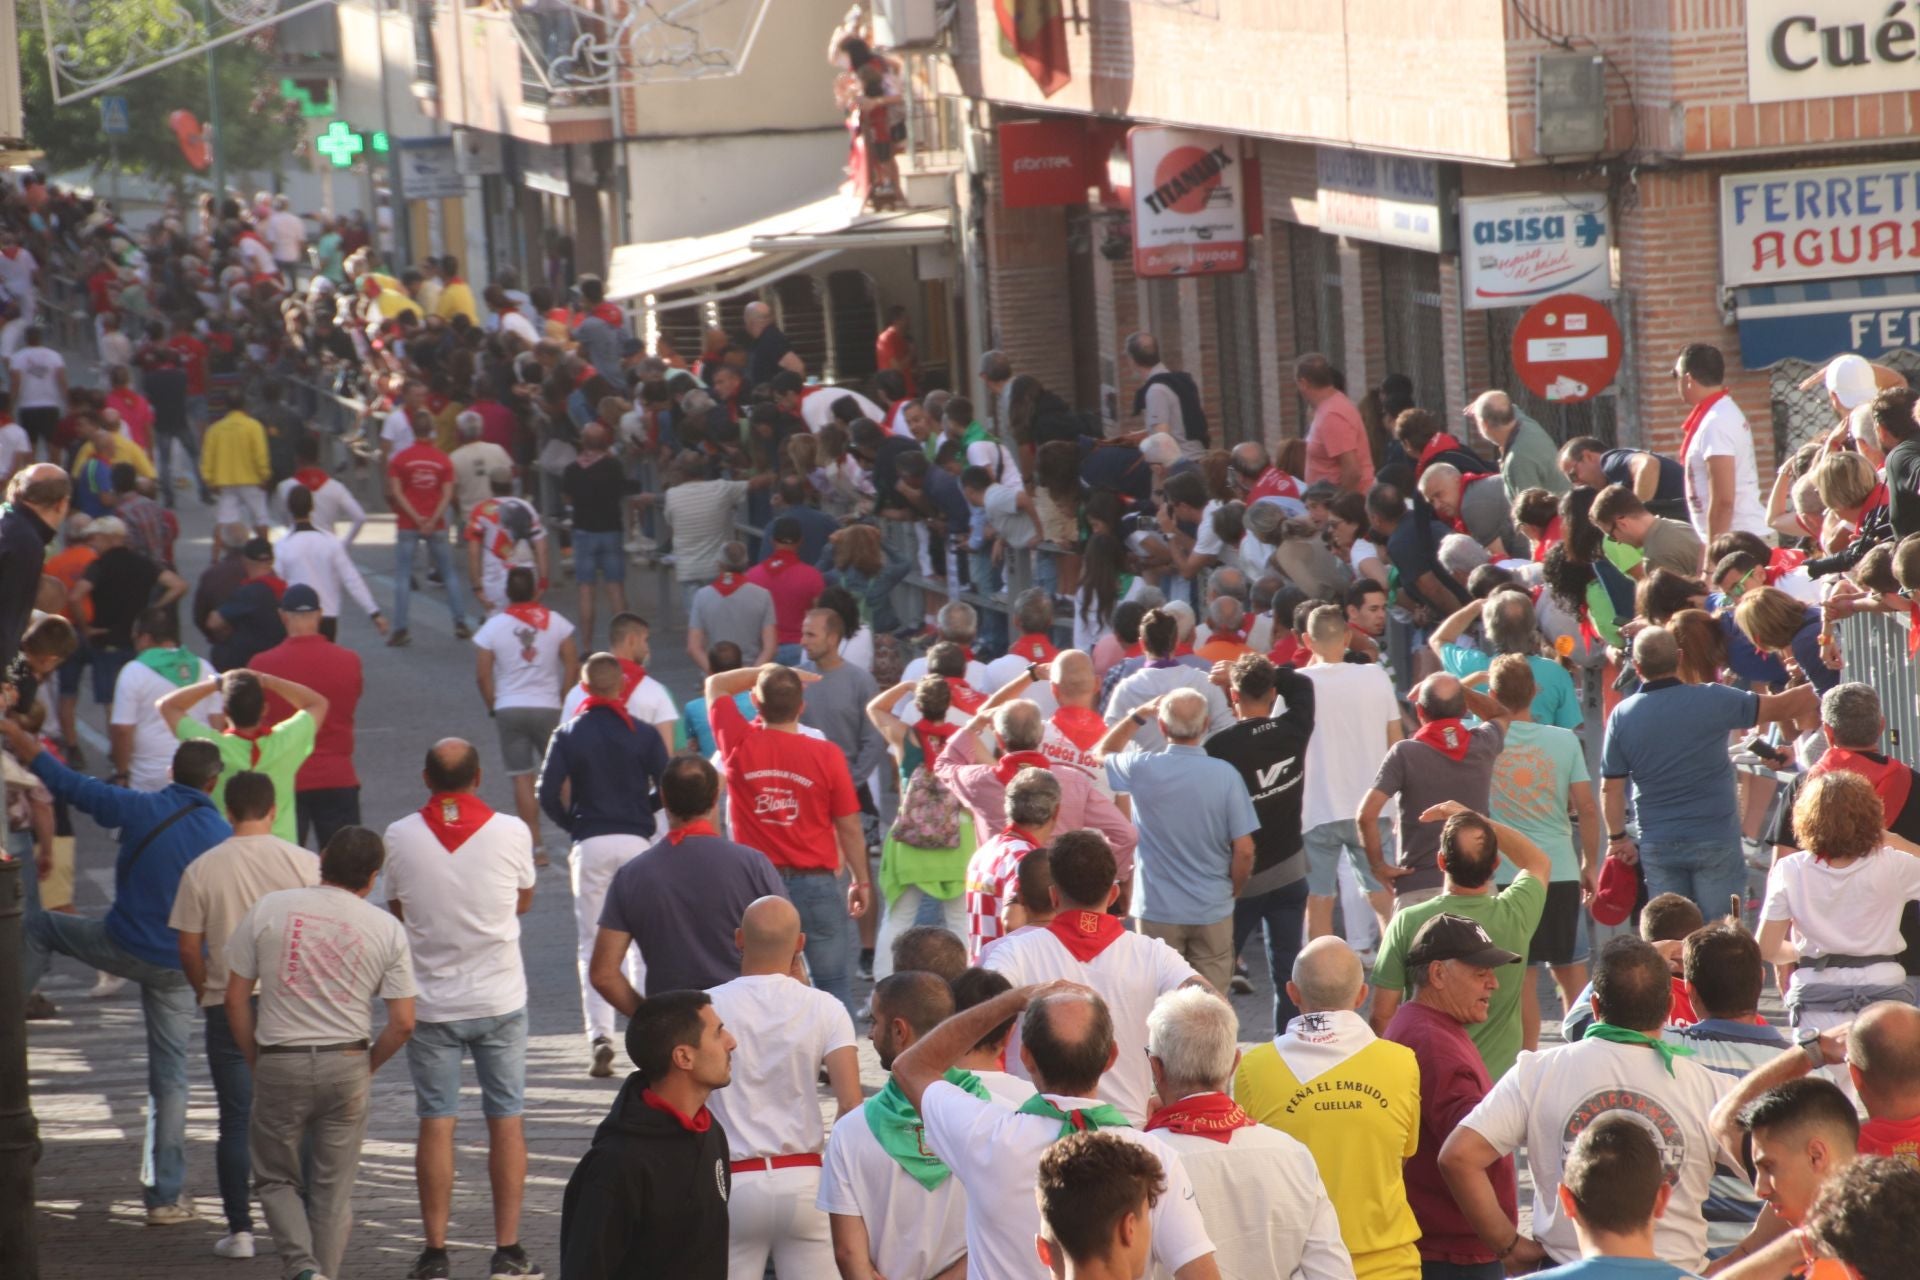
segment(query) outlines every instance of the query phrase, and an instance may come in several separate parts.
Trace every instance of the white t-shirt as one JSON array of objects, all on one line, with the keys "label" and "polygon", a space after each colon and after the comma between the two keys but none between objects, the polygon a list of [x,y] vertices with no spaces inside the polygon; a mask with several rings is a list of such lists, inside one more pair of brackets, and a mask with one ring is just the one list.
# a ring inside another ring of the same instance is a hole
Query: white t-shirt
[{"label": "white t-shirt", "polygon": [[277,210],[262,221],[260,231],[270,248],[275,259],[281,262],[297,262],[302,254],[306,238],[303,220],[297,215],[287,210]]},{"label": "white t-shirt", "polygon": [[37,261],[30,251],[21,246],[11,258],[0,253],[0,286],[8,295],[29,305],[22,307],[22,314],[31,314],[32,288],[32,278],[38,267]]},{"label": "white t-shirt", "polygon": [[391,410],[383,421],[380,434],[381,440],[389,445],[389,456],[397,454],[415,444],[416,435],[406,408],[400,405]]},{"label": "white t-shirt", "polygon": [[[1146,1054],[1146,1019],[1157,998],[1198,976],[1197,971],[1166,943],[1139,933],[1124,932],[1086,964],[1074,957],[1050,928],[1002,940],[982,961],[983,968],[1003,973],[1016,987],[1064,978],[1093,989],[1105,1001],[1111,1013],[1118,1058],[1100,1081],[1098,1095],[1118,1108],[1136,1125],[1145,1123],[1153,1083]],[[1007,1050],[1008,1072],[1025,1078],[1026,1072],[1019,1058],[1019,1029],[1017,1024]]]},{"label": "white t-shirt", "polygon": [[[171,763],[180,741],[158,712],[154,704],[181,688],[135,658],[123,666],[116,680],[110,714],[110,726],[133,726],[133,748],[129,763],[129,787],[142,791],[161,790],[169,784]],[[216,696],[200,700],[187,710],[187,716],[211,727],[211,717],[221,710],[221,699]],[[198,659],[194,683],[213,678],[216,672],[204,659]]]},{"label": "white t-shirt", "polygon": [[23,347],[12,356],[9,363],[14,379],[14,404],[17,409],[63,407],[57,376],[65,369],[64,359],[56,352],[44,346]]},{"label": "white t-shirt", "polygon": [[30,462],[33,449],[31,440],[23,428],[14,422],[10,421],[0,425],[0,476],[7,476]]},{"label": "white t-shirt", "polygon": [[560,652],[564,642],[574,634],[575,626],[558,612],[549,612],[546,628],[537,629],[517,617],[504,612],[490,617],[473,636],[473,644],[494,654],[495,709],[529,707],[558,710],[562,704]]},{"label": "white t-shirt", "polygon": [[[350,547],[367,519],[364,509],[347,486],[330,477],[317,489],[311,491],[313,506],[310,521],[316,529],[337,535],[344,545]],[[287,478],[275,491],[276,502],[288,525],[292,524],[291,516],[287,514],[286,498],[293,488],[302,486],[298,478]],[[343,533],[339,526],[344,522],[347,526]]]},{"label": "white t-shirt", "polygon": [[[663,735],[671,744],[672,734],[664,727],[679,719],[679,712],[670,694],[655,677],[648,675],[642,679],[629,696],[626,703],[627,712],[637,721],[651,724],[661,729]],[[576,681],[567,691],[563,705],[563,721],[572,720],[586,696],[586,690]]]},{"label": "white t-shirt", "polygon": [[1735,489],[1731,528],[1767,538],[1771,535],[1759,486],[1752,434],[1747,419],[1731,396],[1721,397],[1703,417],[1685,460],[1687,497],[1691,523],[1703,540],[1708,539],[1709,457],[1730,457],[1734,460]]},{"label": "white t-shirt", "polygon": [[527,1006],[527,987],[519,940],[518,894],[536,885],[531,831],[520,819],[496,812],[450,854],[418,811],[391,824],[386,830],[386,898],[402,905],[418,991],[417,1014],[422,1021],[443,1022],[502,1016]]},{"label": "white t-shirt", "polygon": [[1016,483],[996,483],[988,487],[983,498],[983,508],[987,522],[997,536],[1011,547],[1024,549],[1035,544],[1039,538],[1039,529],[1033,518],[1018,508],[1018,499],[1023,490]]},{"label": "white t-shirt", "polygon": [[878,424],[886,417],[886,411],[861,393],[843,387],[824,387],[803,396],[800,407],[800,415],[810,431],[816,434],[829,424],[838,421],[833,413],[833,404],[843,397],[851,397],[860,408],[860,415]]},{"label": "white t-shirt", "polygon": [[455,469],[455,498],[462,512],[470,513],[492,495],[490,472],[496,467],[513,467],[513,460],[505,449],[493,442],[482,439],[463,443],[448,456]]},{"label": "white t-shirt", "polygon": [[[1860,956],[1899,956],[1905,948],[1900,926],[1904,903],[1920,897],[1920,858],[1888,846],[1844,866],[1834,866],[1802,851],[1777,860],[1768,873],[1761,921],[1793,921],[1790,936],[1802,955],[1812,959],[1829,954]],[[1902,963],[1894,960],[1869,966],[1815,970],[1804,965],[1794,970],[1793,985],[1894,985],[1907,981]]]},{"label": "white t-shirt", "polygon": [[[991,1279],[1041,1275],[1032,1244],[1041,1226],[1035,1191],[1039,1159],[1061,1134],[1060,1121],[1019,1113],[1010,1105],[982,1100],[945,1081],[936,1081],[923,1094],[921,1108],[927,1146],[947,1164],[967,1192],[966,1237],[969,1275]],[[1169,1272],[1214,1251],[1194,1198],[1195,1190],[1178,1155],[1154,1135],[1117,1128],[1101,1130],[1149,1148],[1162,1164],[1167,1187],[1150,1214],[1152,1253],[1155,1262]],[[1064,1112],[1095,1105],[1097,1100],[1047,1095]]]},{"label": "white t-shirt", "polygon": [[837,1119],[830,1133],[815,1207],[824,1213],[862,1218],[867,1226],[870,1258],[881,1276],[929,1277],[936,1275],[965,1253],[966,1193],[958,1178],[950,1176],[931,1192],[906,1172],[881,1148],[868,1123],[863,1106]]},{"label": "white t-shirt", "polygon": [[1373,664],[1316,664],[1301,669],[1315,684],[1315,706],[1341,709],[1336,717],[1316,717],[1316,729],[1309,739],[1302,802],[1302,830],[1353,818],[1363,797],[1371,787],[1387,748],[1387,725],[1400,717],[1391,679],[1381,667]]},{"label": "white t-shirt", "polygon": [[1194,1186],[1202,1217],[1217,1249],[1216,1262],[1223,1276],[1301,1277],[1305,1280],[1343,1280],[1354,1275],[1354,1264],[1342,1238],[1338,1217],[1319,1174],[1312,1153],[1295,1138],[1265,1124],[1235,1130],[1226,1144],[1206,1136],[1156,1130],[1153,1135],[1180,1155]]},{"label": "white t-shirt", "polygon": [[317,1045],[371,1038],[370,1000],[412,998],[416,992],[405,929],[397,918],[345,889],[323,885],[271,892],[254,904],[236,925],[225,947],[229,974],[260,980],[256,1042],[261,1045]]},{"label": "white t-shirt", "polygon": [[1198,556],[1210,556],[1219,557],[1222,553],[1223,543],[1213,528],[1212,518],[1222,505],[1219,500],[1210,500],[1203,508],[1196,532],[1193,553]]},{"label": "white t-shirt", "polygon": [[[1670,1077],[1660,1055],[1647,1047],[1592,1039],[1539,1052],[1521,1052],[1515,1064],[1463,1121],[1504,1156],[1524,1147],[1534,1187],[1556,1186],[1567,1149],[1595,1118],[1614,1110],[1646,1123],[1661,1153],[1672,1193],[1666,1214],[1655,1222],[1654,1248],[1659,1259],[1696,1273],[1703,1267],[1708,1229],[1702,1213],[1718,1151],[1709,1123],[1713,1107],[1739,1080],[1704,1068],[1684,1058],[1674,1059]],[[1581,1257],[1575,1232],[1554,1195],[1535,1194],[1532,1231],[1556,1265]]]},{"label": "white t-shirt", "polygon": [[743,976],[709,990],[716,1013],[739,1044],[733,1056],[731,1084],[711,1094],[708,1104],[727,1134],[731,1159],[822,1151],[826,1135],[818,1102],[818,1075],[828,1053],[855,1045],[852,1022],[844,1004],[834,996],[782,974]]},{"label": "white t-shirt", "polygon": [[498,313],[498,331],[504,334],[516,335],[521,338],[531,347],[540,341],[540,336],[530,321],[516,310],[509,310]]}]

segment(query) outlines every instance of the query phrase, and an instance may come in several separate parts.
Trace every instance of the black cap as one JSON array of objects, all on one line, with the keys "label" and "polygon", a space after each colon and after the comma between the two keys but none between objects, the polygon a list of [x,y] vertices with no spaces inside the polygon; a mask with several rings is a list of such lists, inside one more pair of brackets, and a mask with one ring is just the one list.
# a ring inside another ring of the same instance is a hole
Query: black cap
[{"label": "black cap", "polygon": [[316,591],[312,586],[304,584],[295,584],[287,587],[281,598],[279,607],[281,611],[289,613],[321,613],[322,605]]},{"label": "black cap", "polygon": [[271,543],[265,538],[256,536],[247,540],[242,549],[243,558],[253,561],[270,562],[274,559]]},{"label": "black cap", "polygon": [[1417,931],[1407,952],[1407,964],[1415,969],[1440,960],[1457,960],[1476,967],[1495,968],[1520,961],[1522,956],[1497,946],[1483,927],[1477,922],[1462,916],[1444,913],[1430,918]]}]

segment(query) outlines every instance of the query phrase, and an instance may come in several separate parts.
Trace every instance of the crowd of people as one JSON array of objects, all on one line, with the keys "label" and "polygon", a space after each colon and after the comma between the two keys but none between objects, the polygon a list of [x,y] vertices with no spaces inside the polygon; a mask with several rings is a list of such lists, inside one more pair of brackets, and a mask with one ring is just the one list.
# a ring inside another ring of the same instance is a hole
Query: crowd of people
[{"label": "crowd of people", "polygon": [[[450,257],[391,274],[357,223],[329,223],[312,246],[283,200],[212,203],[132,232],[104,207],[32,180],[0,202],[7,506],[0,516],[0,635],[11,856],[27,864],[26,988],[61,954],[142,992],[151,1098],[142,1181],[149,1224],[183,1225],[188,1042],[198,1013],[219,1108],[220,1256],[253,1257],[256,1196],[288,1280],[339,1280],[374,1071],[402,1053],[414,1092],[422,1247],[410,1280],[446,1278],[462,1063],[472,1058],[486,1124],[496,1280],[543,1274],[522,1245],[529,992],[518,923],[556,854],[571,878],[585,1072],[627,1075],[564,1193],[559,1266],[565,1280],[623,1277],[1293,1276],[1483,1280],[1542,1267],[1561,1277],[1902,1275],[1920,1191],[1920,791],[1887,748],[1879,693],[1846,677],[1832,622],[1859,610],[1910,616],[1920,568],[1920,426],[1902,378],[1845,355],[1822,370],[1836,425],[1783,462],[1769,492],[1717,349],[1688,345],[1673,367],[1685,417],[1678,457],[1554,437],[1498,389],[1473,399],[1457,436],[1394,379],[1356,404],[1325,356],[1301,355],[1291,373],[1313,419],[1303,440],[1218,447],[1199,385],[1139,332],[1125,346],[1141,387],[1120,425],[1078,413],[997,350],[976,369],[980,399],[939,389],[893,315],[866,386],[823,386],[759,301],[691,361],[644,345],[593,276],[561,298],[502,273],[477,292]],[[424,753],[421,806],[378,829],[362,822],[354,727],[370,633],[402,648],[423,569],[465,642],[497,742],[441,738]],[[634,561],[668,569],[698,688],[668,689],[624,586]],[[74,912],[75,811],[117,842],[113,901],[102,919]],[[376,485],[396,526],[390,617],[349,554]],[[214,508],[213,563],[190,585],[179,569],[177,504],[194,490]],[[360,428],[325,440],[301,407],[317,381],[365,394]],[[1272,1035],[1244,1052],[1232,995],[1254,991],[1253,937],[1272,995]],[[97,353],[56,351],[43,326],[50,303],[82,309]],[[112,749],[90,772],[76,716],[88,680]],[[480,799],[493,759],[511,780],[513,813]],[[859,1032],[887,1077],[864,1096]],[[1543,1046],[1543,975],[1565,1016]],[[1760,1013],[1771,980],[1787,1025]]]}]

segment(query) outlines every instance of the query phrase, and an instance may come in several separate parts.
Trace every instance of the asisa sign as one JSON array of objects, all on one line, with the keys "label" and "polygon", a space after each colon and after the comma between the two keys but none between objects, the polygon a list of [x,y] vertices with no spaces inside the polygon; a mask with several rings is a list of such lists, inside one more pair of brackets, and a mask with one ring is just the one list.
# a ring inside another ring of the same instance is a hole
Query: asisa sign
[{"label": "asisa sign", "polygon": [[1720,206],[1723,283],[1728,286],[1920,272],[1920,161],[1891,160],[1877,164],[1733,174],[1721,178]]},{"label": "asisa sign", "polygon": [[1547,194],[1460,200],[1460,252],[1469,309],[1491,309],[1529,305],[1542,298],[1566,292],[1603,300],[1612,296],[1608,204],[1605,194]]},{"label": "asisa sign", "polygon": [[1760,103],[1911,91],[1920,85],[1920,5],[1904,0],[1747,0],[1748,101]]}]

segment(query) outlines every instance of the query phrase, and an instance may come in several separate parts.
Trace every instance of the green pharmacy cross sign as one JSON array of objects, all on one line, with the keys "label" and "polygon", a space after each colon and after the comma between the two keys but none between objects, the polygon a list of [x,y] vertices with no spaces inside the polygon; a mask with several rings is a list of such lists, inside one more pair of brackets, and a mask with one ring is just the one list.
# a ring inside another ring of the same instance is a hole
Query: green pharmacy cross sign
[{"label": "green pharmacy cross sign", "polygon": [[336,167],[343,168],[351,167],[362,153],[369,151],[378,154],[387,154],[391,148],[388,136],[384,131],[377,131],[368,135],[356,131],[346,122],[335,119],[315,141],[315,148]]}]

